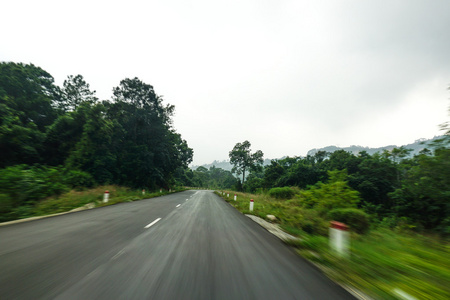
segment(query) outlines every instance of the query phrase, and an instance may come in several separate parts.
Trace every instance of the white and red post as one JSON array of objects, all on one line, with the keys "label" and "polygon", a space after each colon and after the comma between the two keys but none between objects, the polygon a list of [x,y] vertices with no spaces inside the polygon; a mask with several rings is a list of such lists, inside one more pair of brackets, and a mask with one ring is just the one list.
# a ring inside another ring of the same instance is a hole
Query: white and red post
[{"label": "white and red post", "polygon": [[109,192],[107,189],[104,194],[103,201],[105,203],[107,203],[109,200]]},{"label": "white and red post", "polygon": [[330,247],[334,250],[341,256],[346,256],[348,255],[349,243],[349,237],[348,226],[343,223],[335,221],[330,221],[331,225],[329,231],[329,239]]},{"label": "white and red post", "polygon": [[235,193],[234,195],[234,201],[238,200],[237,199],[237,195]]},{"label": "white and red post", "polygon": [[252,199],[251,198],[250,203],[249,210],[252,211],[253,211],[254,205],[254,200]]}]

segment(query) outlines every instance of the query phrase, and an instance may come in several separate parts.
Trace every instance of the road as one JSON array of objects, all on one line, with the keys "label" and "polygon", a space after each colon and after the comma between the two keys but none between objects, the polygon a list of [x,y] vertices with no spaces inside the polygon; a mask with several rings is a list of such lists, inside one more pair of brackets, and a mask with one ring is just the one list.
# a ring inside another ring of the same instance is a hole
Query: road
[{"label": "road", "polygon": [[18,224],[0,227],[0,299],[320,299],[354,299],[351,295],[330,280],[267,231],[243,215],[210,191],[187,191],[161,197],[116,205]]}]

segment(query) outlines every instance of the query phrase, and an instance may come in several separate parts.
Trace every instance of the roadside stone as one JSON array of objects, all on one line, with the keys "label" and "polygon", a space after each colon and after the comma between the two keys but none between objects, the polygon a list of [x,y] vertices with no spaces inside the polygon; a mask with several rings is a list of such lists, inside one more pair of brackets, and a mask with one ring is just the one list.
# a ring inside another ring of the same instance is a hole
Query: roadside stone
[{"label": "roadside stone", "polygon": [[266,217],[269,221],[273,222],[277,221],[277,218],[273,215],[267,215]]}]

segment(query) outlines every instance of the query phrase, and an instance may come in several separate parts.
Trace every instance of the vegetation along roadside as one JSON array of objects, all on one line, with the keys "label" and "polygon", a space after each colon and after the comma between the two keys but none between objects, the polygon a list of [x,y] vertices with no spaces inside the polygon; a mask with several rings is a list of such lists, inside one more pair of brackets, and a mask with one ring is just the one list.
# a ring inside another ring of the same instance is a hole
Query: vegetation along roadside
[{"label": "vegetation along roadside", "polygon": [[[351,286],[375,299],[401,299],[406,295],[412,299],[450,299],[450,290],[448,283],[450,279],[450,259],[448,255],[450,247],[448,241],[437,235],[420,235],[410,230],[406,223],[400,223],[392,227],[392,222],[387,219],[378,221],[371,216],[355,208],[334,209],[339,201],[332,203],[318,202],[311,207],[311,189],[285,188],[284,191],[253,194],[225,190],[216,193],[241,212],[258,216],[267,220],[267,215],[273,215],[277,218],[276,222],[287,232],[301,239],[289,242],[299,254],[320,267],[329,277],[346,286]],[[329,223],[333,214],[341,220],[347,219],[351,229],[350,255],[342,258],[330,249],[328,237]],[[331,174],[329,181],[315,192],[326,194],[334,188],[345,190],[345,181],[340,181],[339,174]],[[250,199],[254,199],[254,211],[249,210]],[[279,193],[290,196],[277,197]],[[351,197],[351,189],[346,194]],[[331,198],[323,197],[329,201]],[[325,207],[331,208],[325,211]]]}]

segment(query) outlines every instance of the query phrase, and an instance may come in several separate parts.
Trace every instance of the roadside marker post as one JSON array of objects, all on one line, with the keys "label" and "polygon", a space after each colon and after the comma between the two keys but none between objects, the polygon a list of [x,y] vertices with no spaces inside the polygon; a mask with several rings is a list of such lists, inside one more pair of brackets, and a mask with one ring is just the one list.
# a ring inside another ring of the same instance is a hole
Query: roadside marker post
[{"label": "roadside marker post", "polygon": [[109,192],[107,189],[104,194],[103,201],[105,203],[107,203],[109,200]]},{"label": "roadside marker post", "polygon": [[142,190],[142,195],[145,195],[145,189]]},{"label": "roadside marker post", "polygon": [[250,201],[250,206],[249,207],[250,211],[253,211],[254,204],[254,200],[252,198]]},{"label": "roadside marker post", "polygon": [[227,198],[229,198],[229,192],[227,195]]},{"label": "roadside marker post", "polygon": [[330,221],[331,225],[329,231],[329,239],[330,247],[335,251],[341,256],[347,256],[348,254],[349,242],[349,237],[348,226],[345,224],[340,222],[334,221]]},{"label": "roadside marker post", "polygon": [[162,189],[160,189],[160,193],[162,193]]},{"label": "roadside marker post", "polygon": [[237,195],[235,193],[234,197],[234,201],[238,200],[237,199]]}]

